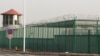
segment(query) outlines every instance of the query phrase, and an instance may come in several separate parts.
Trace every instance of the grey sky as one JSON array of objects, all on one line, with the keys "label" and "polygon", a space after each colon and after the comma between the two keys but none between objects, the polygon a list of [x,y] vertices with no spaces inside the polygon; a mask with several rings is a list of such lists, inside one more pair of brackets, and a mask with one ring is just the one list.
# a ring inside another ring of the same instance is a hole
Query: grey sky
[{"label": "grey sky", "polygon": [[[25,15],[27,24],[34,22],[36,22],[40,20],[45,20],[45,19],[47,20],[49,18],[53,18],[58,16],[62,16],[68,14],[79,14],[94,15],[99,15],[100,17],[100,0],[26,0],[27,1],[25,5],[25,12],[26,10]],[[13,8],[22,13],[23,15],[23,9],[24,7],[23,2],[24,0],[1,0],[0,3],[0,13],[4,12],[12,8]],[[0,27],[2,22],[2,17],[0,15],[1,20],[0,18]],[[21,17],[21,23],[23,19],[22,18],[24,17]]]}]

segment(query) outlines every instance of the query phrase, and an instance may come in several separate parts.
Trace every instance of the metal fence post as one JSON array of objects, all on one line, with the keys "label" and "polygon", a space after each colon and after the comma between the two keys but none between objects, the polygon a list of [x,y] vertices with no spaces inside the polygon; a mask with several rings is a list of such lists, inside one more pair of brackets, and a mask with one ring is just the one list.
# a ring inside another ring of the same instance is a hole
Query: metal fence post
[{"label": "metal fence post", "polygon": [[74,19],[73,31],[73,52],[75,52],[76,46],[76,33],[75,35],[76,31],[76,16]]},{"label": "metal fence post", "polygon": [[88,31],[88,53],[90,53],[90,33],[91,33],[89,29]]},{"label": "metal fence post", "polygon": [[[96,34],[97,46],[97,51],[99,54],[99,42],[98,31],[98,21],[100,20],[97,20],[96,25]],[[99,19],[99,18],[98,17],[98,19]]]}]

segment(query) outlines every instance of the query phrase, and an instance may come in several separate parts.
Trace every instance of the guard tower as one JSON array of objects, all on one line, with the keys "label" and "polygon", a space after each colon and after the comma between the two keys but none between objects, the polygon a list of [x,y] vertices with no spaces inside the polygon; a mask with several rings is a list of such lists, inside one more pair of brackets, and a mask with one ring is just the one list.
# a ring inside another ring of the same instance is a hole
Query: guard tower
[{"label": "guard tower", "polygon": [[19,28],[20,26],[20,24],[19,19],[22,14],[13,9],[11,9],[3,13],[0,14],[3,15],[3,24],[2,22],[3,27],[8,27],[15,28]]}]

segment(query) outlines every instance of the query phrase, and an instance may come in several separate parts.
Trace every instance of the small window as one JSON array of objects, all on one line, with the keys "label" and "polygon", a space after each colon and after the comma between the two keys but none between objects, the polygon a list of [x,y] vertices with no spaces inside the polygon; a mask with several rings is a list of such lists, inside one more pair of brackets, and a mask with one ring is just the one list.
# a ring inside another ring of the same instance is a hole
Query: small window
[{"label": "small window", "polygon": [[5,23],[7,26],[8,24],[8,18],[6,18]]},{"label": "small window", "polygon": [[9,19],[9,24],[12,25],[13,23],[13,19]]},{"label": "small window", "polygon": [[11,14],[8,18],[9,24],[12,25],[13,23],[13,16]]},{"label": "small window", "polygon": [[19,21],[17,20],[15,20],[15,25],[19,24]]}]

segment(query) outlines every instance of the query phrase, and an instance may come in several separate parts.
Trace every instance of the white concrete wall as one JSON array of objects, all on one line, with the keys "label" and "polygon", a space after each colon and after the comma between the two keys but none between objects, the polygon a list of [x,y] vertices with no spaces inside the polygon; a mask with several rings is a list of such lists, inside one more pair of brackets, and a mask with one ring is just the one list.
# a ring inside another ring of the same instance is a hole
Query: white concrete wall
[{"label": "white concrete wall", "polygon": [[13,15],[13,25],[15,25],[15,20],[18,20],[18,16],[17,15]]}]

